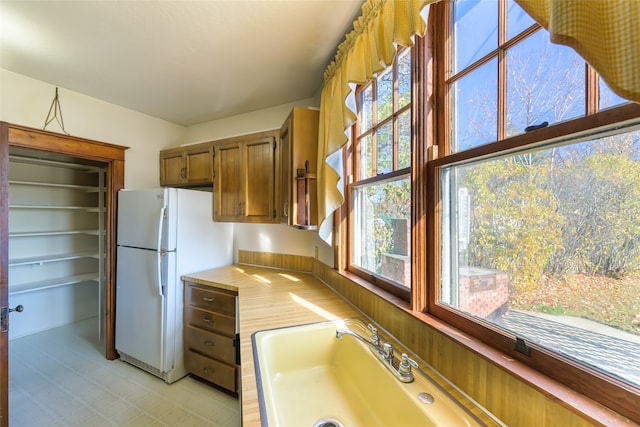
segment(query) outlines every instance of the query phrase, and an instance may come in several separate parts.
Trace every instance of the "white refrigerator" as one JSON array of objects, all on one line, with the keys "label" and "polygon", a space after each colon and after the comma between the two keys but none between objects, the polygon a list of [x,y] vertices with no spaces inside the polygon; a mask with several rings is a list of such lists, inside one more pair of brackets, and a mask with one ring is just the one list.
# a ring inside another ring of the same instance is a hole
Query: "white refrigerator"
[{"label": "white refrigerator", "polygon": [[183,290],[182,275],[231,264],[233,245],[233,224],[212,222],[212,193],[185,189],[160,188],[139,190],[120,190],[118,195],[117,249],[116,272],[116,328],[115,345],[121,359],[153,374],[171,383],[186,375],[183,360]]}]

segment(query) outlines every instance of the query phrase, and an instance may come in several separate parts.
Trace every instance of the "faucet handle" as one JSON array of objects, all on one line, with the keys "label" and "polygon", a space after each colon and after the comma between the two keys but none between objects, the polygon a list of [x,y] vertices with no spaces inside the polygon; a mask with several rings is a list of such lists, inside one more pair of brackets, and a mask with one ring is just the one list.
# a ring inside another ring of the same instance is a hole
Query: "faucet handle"
[{"label": "faucet handle", "polygon": [[417,362],[410,358],[409,357],[406,353],[402,353],[401,358],[402,359],[399,365],[398,370],[401,375],[403,375],[407,376],[411,375],[411,368],[418,368],[419,366]]},{"label": "faucet handle", "polygon": [[371,330],[372,334],[370,338],[371,343],[375,345],[377,347],[379,347],[379,340],[378,329],[371,324],[368,324],[367,327]]},{"label": "faucet handle", "polygon": [[382,351],[382,355],[383,355],[385,360],[389,362],[393,361],[394,354],[394,350],[392,344],[388,342],[383,343]]}]

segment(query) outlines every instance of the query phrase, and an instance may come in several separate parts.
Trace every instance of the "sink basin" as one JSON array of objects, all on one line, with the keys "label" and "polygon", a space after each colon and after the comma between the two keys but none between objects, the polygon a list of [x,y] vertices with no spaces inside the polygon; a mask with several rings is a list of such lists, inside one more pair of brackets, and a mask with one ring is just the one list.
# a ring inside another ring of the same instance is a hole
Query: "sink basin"
[{"label": "sink basin", "polygon": [[367,338],[372,334],[364,323],[356,318],[260,331],[252,335],[262,426],[330,427],[377,426],[476,426],[487,425],[458,403],[434,381],[415,368],[415,380],[410,383],[401,383],[370,350],[368,346],[351,336],[345,335],[340,339],[336,338],[336,328],[349,329]]}]

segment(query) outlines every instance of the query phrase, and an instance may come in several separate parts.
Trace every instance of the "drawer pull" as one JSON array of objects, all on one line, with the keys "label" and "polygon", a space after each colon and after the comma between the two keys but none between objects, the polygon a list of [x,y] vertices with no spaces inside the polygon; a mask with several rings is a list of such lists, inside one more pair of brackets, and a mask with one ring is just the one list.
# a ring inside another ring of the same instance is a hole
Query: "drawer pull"
[{"label": "drawer pull", "polygon": [[203,322],[204,322],[208,324],[212,324],[214,322],[213,320],[206,317],[204,317],[202,318]]},{"label": "drawer pull", "polygon": [[204,369],[203,367],[203,372],[207,374],[212,374],[214,373],[214,369],[209,367],[205,367]]},{"label": "drawer pull", "polygon": [[216,344],[215,343],[209,340],[205,340],[207,341],[203,341],[203,345],[208,347],[212,347]]},{"label": "drawer pull", "polygon": [[210,297],[203,297],[203,301],[208,302],[213,302],[214,300],[214,298]]}]

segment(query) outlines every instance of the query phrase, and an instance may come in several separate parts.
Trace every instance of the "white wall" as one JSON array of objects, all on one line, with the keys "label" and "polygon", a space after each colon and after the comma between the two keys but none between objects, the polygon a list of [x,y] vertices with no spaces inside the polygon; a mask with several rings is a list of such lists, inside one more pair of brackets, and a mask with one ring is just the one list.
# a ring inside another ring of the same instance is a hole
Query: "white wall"
[{"label": "white wall", "polygon": [[235,224],[234,231],[234,247],[237,255],[238,250],[258,251],[285,254],[301,255],[313,257],[315,254],[313,239],[314,232],[307,230],[300,230],[288,226],[277,224]]},{"label": "white wall", "polygon": [[[67,132],[74,136],[130,147],[125,153],[125,188],[150,188],[159,186],[159,150],[179,145],[185,140],[186,128],[181,126],[112,104],[63,88],[59,88],[59,98],[63,120]],[[54,85],[2,69],[0,76],[0,120],[15,124],[42,129],[55,94]],[[47,126],[47,131],[62,132],[58,124],[55,120]]]},{"label": "white wall", "polygon": [[[9,307],[15,307],[22,304],[25,310],[21,313],[13,313],[10,317],[9,339],[12,339],[97,316],[99,312],[98,305],[98,291],[97,284],[88,282],[79,284],[58,287],[11,295],[9,297]],[[94,334],[99,335],[98,328]]]},{"label": "white wall", "polygon": [[193,143],[204,142],[280,128],[288,116],[294,106],[319,108],[319,101],[315,98],[310,98],[298,101],[275,106],[265,109],[217,120],[211,121],[188,127],[185,139],[185,143]]}]

